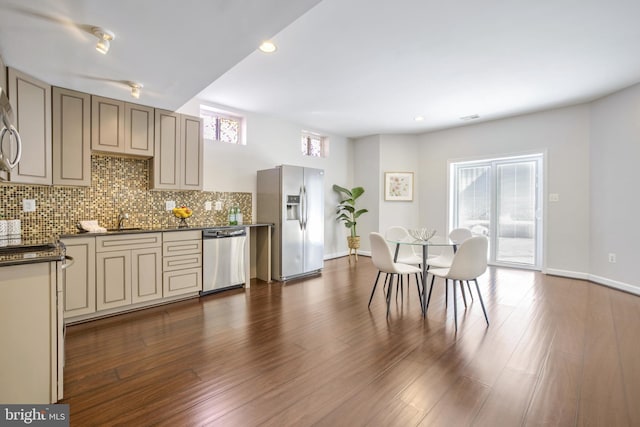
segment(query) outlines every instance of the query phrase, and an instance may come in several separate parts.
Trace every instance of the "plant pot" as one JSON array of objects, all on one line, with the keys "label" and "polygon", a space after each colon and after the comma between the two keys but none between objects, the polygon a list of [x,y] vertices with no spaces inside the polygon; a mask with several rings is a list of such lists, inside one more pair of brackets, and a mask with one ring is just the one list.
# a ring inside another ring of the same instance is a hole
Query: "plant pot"
[{"label": "plant pot", "polygon": [[356,236],[354,237],[348,236],[347,239],[349,251],[349,262],[351,262],[351,256],[352,254],[356,257],[355,258],[356,263],[358,260],[357,253],[357,249],[361,248],[360,247],[360,236]]},{"label": "plant pot", "polygon": [[347,237],[348,247],[350,249],[359,249],[360,247],[360,236],[356,236],[354,237]]}]

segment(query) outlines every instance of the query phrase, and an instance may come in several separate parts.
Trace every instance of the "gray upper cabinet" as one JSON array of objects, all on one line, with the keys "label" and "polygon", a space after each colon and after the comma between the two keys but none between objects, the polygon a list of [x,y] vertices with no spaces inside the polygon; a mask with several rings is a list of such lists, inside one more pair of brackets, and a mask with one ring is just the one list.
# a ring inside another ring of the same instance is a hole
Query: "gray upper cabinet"
[{"label": "gray upper cabinet", "polygon": [[5,91],[7,91],[7,70],[5,65],[2,59],[2,57],[0,57],[0,87]]},{"label": "gray upper cabinet", "polygon": [[154,153],[154,108],[130,103],[125,103],[125,139],[124,150],[125,154],[137,155],[147,157],[152,157]]},{"label": "gray upper cabinet", "polygon": [[43,82],[14,69],[9,67],[8,74],[8,93],[14,114],[16,126],[22,141],[22,156],[20,162],[10,173],[10,181],[16,183],[52,185],[51,106],[51,86]]},{"label": "gray upper cabinet", "polygon": [[[7,89],[7,69],[3,61],[1,55],[0,57],[0,86],[5,93],[6,93]],[[4,171],[0,171],[0,181],[5,180],[3,181],[7,181],[9,178],[8,172]]]},{"label": "gray upper cabinet", "polygon": [[95,151],[118,153],[124,153],[125,149],[125,133],[124,129],[125,115],[125,103],[117,100],[96,96],[91,96],[91,149]]},{"label": "gray upper cabinet", "polygon": [[203,190],[203,124],[201,118],[183,115],[181,115],[181,157],[182,161],[181,182],[181,188],[191,190]]},{"label": "gray upper cabinet", "polygon": [[92,132],[91,141],[91,147],[93,151],[131,155],[150,158],[154,154],[154,108],[96,96],[92,96],[92,107],[91,111],[92,121],[91,128]]},{"label": "gray upper cabinet", "polygon": [[180,157],[180,114],[164,110],[155,109],[155,148],[151,178],[152,188],[157,189],[179,189]]},{"label": "gray upper cabinet", "polygon": [[91,98],[89,94],[56,87],[52,91],[52,115],[53,121],[52,126],[53,138],[53,185],[86,186],[91,186],[91,160],[90,137],[91,120],[90,116],[91,106]]},{"label": "gray upper cabinet", "polygon": [[151,179],[152,189],[187,190],[202,190],[203,186],[202,178],[203,156],[203,145],[202,120],[197,117],[188,116],[164,110],[156,109],[155,114],[155,148]]}]

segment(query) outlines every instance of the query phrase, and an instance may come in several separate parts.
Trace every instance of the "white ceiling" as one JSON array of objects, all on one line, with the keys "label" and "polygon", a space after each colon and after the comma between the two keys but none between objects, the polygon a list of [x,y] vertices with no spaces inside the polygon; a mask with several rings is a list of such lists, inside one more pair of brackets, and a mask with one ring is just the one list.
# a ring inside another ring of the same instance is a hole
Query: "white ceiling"
[{"label": "white ceiling", "polygon": [[[476,122],[589,101],[640,81],[640,0],[544,0],[527,2],[510,0],[461,1],[403,0],[182,0],[176,3],[165,0],[0,0],[0,52],[6,63],[56,85],[128,100],[128,89],[121,81],[136,80],[146,85],[139,102],[175,110],[197,94],[202,99],[229,107],[272,115],[293,121],[313,130],[353,137],[381,133],[417,133],[465,124],[459,117],[478,114]],[[92,48],[96,40],[86,29],[94,25],[106,26],[117,34],[109,54],[103,57]],[[260,39],[273,38],[279,49],[269,56],[255,50]],[[413,120],[418,114],[426,118],[420,123]]]},{"label": "white ceiling", "polygon": [[[321,0],[182,0],[178,1],[158,0],[0,0],[0,54],[6,64],[54,85],[119,99],[132,100],[126,81],[135,81],[144,84],[140,103],[173,110],[177,109],[217,78],[255,50],[260,42],[273,36]],[[95,51],[97,39],[91,32],[92,26],[101,26],[116,33],[107,56]]]}]

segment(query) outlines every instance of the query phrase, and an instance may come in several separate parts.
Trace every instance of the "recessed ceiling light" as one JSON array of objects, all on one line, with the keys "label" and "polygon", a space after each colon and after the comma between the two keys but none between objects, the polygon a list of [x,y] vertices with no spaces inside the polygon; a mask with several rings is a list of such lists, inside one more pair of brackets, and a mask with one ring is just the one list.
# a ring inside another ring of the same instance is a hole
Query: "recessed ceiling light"
[{"label": "recessed ceiling light", "polygon": [[478,119],[480,116],[478,114],[475,114],[471,115],[460,117],[460,120],[467,121]]},{"label": "recessed ceiling light", "polygon": [[424,116],[417,116],[415,118],[414,116],[414,120],[417,122],[420,122],[425,120]]},{"label": "recessed ceiling light", "polygon": [[114,39],[115,37],[114,33],[106,29],[99,27],[92,27],[92,33],[99,39],[96,45],[96,50],[102,54],[106,54],[110,47],[110,41]]},{"label": "recessed ceiling light", "polygon": [[276,51],[277,49],[276,45],[271,41],[269,40],[265,40],[267,41],[263,41],[259,47],[259,50],[265,53],[272,53]]}]

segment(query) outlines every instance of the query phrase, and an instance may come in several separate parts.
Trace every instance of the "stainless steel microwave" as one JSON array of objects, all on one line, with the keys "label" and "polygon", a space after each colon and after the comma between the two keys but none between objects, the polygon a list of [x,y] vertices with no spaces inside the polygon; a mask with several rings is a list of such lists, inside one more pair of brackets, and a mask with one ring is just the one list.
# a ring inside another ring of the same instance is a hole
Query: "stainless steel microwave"
[{"label": "stainless steel microwave", "polygon": [[[0,86],[0,171],[5,171],[9,172],[20,162],[22,147],[20,136],[13,124],[13,117],[11,105],[4,89]],[[2,174],[0,175],[1,180]]]}]

